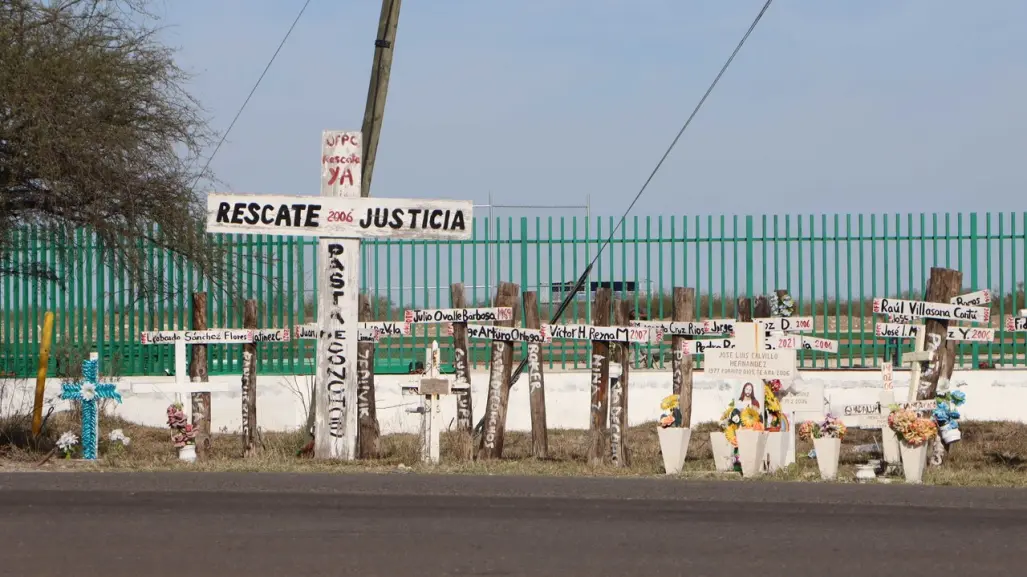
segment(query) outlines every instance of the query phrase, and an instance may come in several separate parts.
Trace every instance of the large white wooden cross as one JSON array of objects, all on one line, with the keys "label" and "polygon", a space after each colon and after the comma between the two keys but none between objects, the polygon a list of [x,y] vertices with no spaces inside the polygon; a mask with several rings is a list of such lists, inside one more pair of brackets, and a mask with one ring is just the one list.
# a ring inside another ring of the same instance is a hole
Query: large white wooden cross
[{"label": "large white wooden cross", "polygon": [[432,346],[426,349],[425,370],[417,383],[402,385],[403,394],[416,394],[422,396],[422,405],[415,409],[408,409],[408,412],[422,413],[421,434],[421,462],[434,464],[440,462],[441,401],[441,397],[469,388],[469,383],[454,382],[449,379],[440,377],[439,371],[441,366],[438,342],[433,340]]},{"label": "large white wooden cross", "polygon": [[212,194],[208,196],[207,232],[268,234],[318,237],[318,351],[315,378],[315,457],[351,460],[356,457],[357,413],[357,359],[360,238],[444,239],[470,239],[472,232],[472,203],[468,201],[361,197],[361,132],[324,131],[322,138],[321,177],[321,196],[244,195]]}]

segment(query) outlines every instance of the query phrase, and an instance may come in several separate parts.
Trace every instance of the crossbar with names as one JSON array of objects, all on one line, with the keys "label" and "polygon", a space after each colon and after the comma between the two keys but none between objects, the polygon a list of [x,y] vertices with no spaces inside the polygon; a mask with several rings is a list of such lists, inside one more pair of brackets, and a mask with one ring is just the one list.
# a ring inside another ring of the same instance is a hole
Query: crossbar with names
[{"label": "crossbar with names", "polygon": [[[552,339],[544,326],[539,329],[531,329],[516,327],[470,324],[466,324],[468,338],[514,342],[525,342],[531,344],[551,343]],[[454,331],[451,323],[446,328],[447,335],[452,336]]]},{"label": "crossbar with names", "polygon": [[473,323],[503,321],[513,320],[513,307],[485,307],[483,308],[420,309],[410,309],[404,311],[404,321],[408,323]]},{"label": "crossbar with names", "polygon": [[986,323],[990,321],[990,308],[943,303],[885,298],[875,298],[873,302],[873,312],[879,314],[889,314],[904,315],[922,318],[930,318],[955,321],[965,321]]},{"label": "crossbar with names", "polygon": [[753,318],[753,322],[762,326],[766,331],[771,332],[779,331],[784,332],[809,332],[814,330],[814,321],[813,317],[766,317],[762,318]]},{"label": "crossbar with names", "polygon": [[[408,336],[412,333],[410,323],[386,321],[370,321],[358,323],[358,342],[370,342],[377,343],[383,338],[401,336]],[[319,338],[320,330],[316,323],[310,323],[295,326],[295,338],[299,340],[313,340]]]},{"label": "crossbar with names", "polygon": [[[950,326],[947,329],[947,340],[970,342],[991,342],[995,340],[995,328]],[[879,337],[907,339],[915,337],[919,331],[924,330],[924,325],[918,325],[898,323],[875,323],[875,335]]]},{"label": "crossbar with names", "polygon": [[552,324],[543,324],[541,328],[554,338],[578,340],[623,342],[640,343],[652,343],[652,328],[648,327],[600,326],[595,325],[575,324],[558,325]]}]

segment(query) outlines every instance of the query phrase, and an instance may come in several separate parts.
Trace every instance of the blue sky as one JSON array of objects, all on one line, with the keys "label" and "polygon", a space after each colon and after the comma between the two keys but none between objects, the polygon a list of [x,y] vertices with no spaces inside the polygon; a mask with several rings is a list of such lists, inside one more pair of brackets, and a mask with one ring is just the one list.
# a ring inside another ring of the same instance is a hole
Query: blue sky
[{"label": "blue sky", "polygon": [[[1027,134],[1027,37],[1022,34],[1027,2],[999,0],[976,3],[942,0],[776,1],[633,212],[646,215],[1023,210],[1026,178],[1022,165]],[[397,197],[462,198],[508,204],[583,204],[588,193],[594,214],[620,216],[763,3],[759,0],[519,0],[408,0],[403,4],[391,83],[372,194]],[[228,191],[317,195],[321,130],[360,129],[380,5],[378,0],[314,0],[212,164]],[[196,75],[191,87],[220,131],[226,128],[301,6],[303,0],[173,0],[163,5],[166,42],[181,49],[178,62]],[[545,214],[539,210],[501,214]]]}]

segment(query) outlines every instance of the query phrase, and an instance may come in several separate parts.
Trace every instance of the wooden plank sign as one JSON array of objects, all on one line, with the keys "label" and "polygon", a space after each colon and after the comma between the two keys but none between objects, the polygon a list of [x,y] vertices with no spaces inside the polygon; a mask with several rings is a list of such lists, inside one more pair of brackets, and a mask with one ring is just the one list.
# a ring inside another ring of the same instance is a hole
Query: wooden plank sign
[{"label": "wooden plank sign", "polygon": [[289,329],[253,329],[253,343],[264,343],[291,342],[291,333]]},{"label": "wooden plank sign", "polygon": [[714,349],[706,353],[704,371],[706,376],[721,379],[773,379],[790,380],[795,378],[797,372],[795,354],[795,350],[754,351]]},{"label": "wooden plank sign", "polygon": [[447,240],[466,239],[471,231],[472,202],[458,200],[409,199],[360,197],[358,189],[357,196],[301,196],[254,194],[209,194],[207,204],[207,233],[238,233],[347,238],[389,238]]},{"label": "wooden plank sign", "polygon": [[903,339],[912,338],[921,330],[924,328],[923,325],[916,325],[900,323],[876,323],[875,328],[875,334],[877,337],[892,338],[899,338]]},{"label": "wooden plank sign", "polygon": [[957,326],[951,326],[947,328],[947,339],[955,341],[988,342],[994,341],[995,337],[995,329],[991,328],[963,327]]},{"label": "wooden plank sign", "polygon": [[[546,325],[542,325],[542,329],[532,329],[513,327],[467,324],[467,334],[468,338],[513,342],[524,342],[532,344],[548,343],[552,340],[546,329]],[[453,326],[449,324],[446,331],[448,335],[452,336],[454,331]]]},{"label": "wooden plank sign", "polygon": [[795,335],[773,335],[765,338],[765,350],[772,350],[803,349],[831,353],[837,353],[839,349],[839,343],[835,340],[818,337],[811,337],[803,335],[793,334]]},{"label": "wooden plank sign", "polygon": [[404,321],[408,323],[475,323],[513,320],[513,307],[489,307],[487,308],[433,309],[413,309],[404,311]]},{"label": "wooden plank sign", "polygon": [[735,325],[738,321],[735,319],[708,319],[703,321],[702,321],[707,335],[717,335],[721,334],[728,335],[733,335],[735,331]]},{"label": "wooden plank sign", "polygon": [[736,340],[728,338],[721,339],[707,339],[687,340],[682,342],[680,349],[683,355],[703,355],[707,350],[716,349],[737,349]]},{"label": "wooden plank sign", "polygon": [[951,304],[968,306],[980,306],[988,304],[992,302],[991,294],[989,290],[986,289],[953,297],[950,301]]},{"label": "wooden plank sign", "polygon": [[875,298],[873,302],[873,312],[906,315],[922,318],[930,318],[955,321],[965,321],[985,323],[990,322],[990,308],[921,301],[912,301],[899,299],[881,298]]},{"label": "wooden plank sign", "polygon": [[140,343],[149,345],[170,344],[181,341],[187,344],[238,344],[254,342],[254,331],[242,329],[210,329],[199,331],[145,331],[140,334]]},{"label": "wooden plank sign", "polygon": [[[1007,317],[1005,329],[1011,332],[1027,332],[1027,316],[1022,317]],[[1027,311],[1020,311],[1023,312],[1027,312]]]},{"label": "wooden plank sign", "polygon": [[543,324],[542,328],[553,338],[558,338],[597,341],[607,341],[641,343],[652,343],[651,331],[650,327],[601,326],[597,325],[571,324],[561,325]]},{"label": "wooden plank sign", "polygon": [[754,318],[753,322],[762,326],[764,331],[773,332],[777,331],[786,332],[808,332],[813,330],[813,317],[765,317],[763,318]]},{"label": "wooden plank sign", "polygon": [[[388,321],[358,322],[358,342],[377,343],[384,337],[407,336],[412,332],[409,323],[404,323]],[[320,332],[317,323],[310,323],[303,325],[295,325],[294,333],[296,340],[310,340],[319,338]]]}]

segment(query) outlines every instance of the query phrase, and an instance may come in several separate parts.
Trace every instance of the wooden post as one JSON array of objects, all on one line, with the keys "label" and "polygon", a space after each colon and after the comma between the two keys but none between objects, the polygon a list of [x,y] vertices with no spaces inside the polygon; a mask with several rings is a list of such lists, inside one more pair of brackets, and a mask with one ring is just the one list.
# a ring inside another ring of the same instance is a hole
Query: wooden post
[{"label": "wooden post", "polygon": [[54,322],[54,312],[47,311],[44,316],[44,321],[40,341],[40,347],[36,386],[35,390],[32,421],[32,438],[38,437],[41,431],[42,423],[42,409],[44,401],[45,385],[48,367]]},{"label": "wooden post", "polygon": [[[380,452],[380,428],[376,413],[376,398],[374,372],[375,342],[359,342],[357,348],[358,359],[357,364],[358,412],[358,458],[365,459],[372,459],[377,458]],[[359,299],[359,321],[369,323],[372,319],[372,313],[370,300],[366,294],[360,294]]]},{"label": "wooden post", "polygon": [[772,313],[769,300],[766,296],[760,295],[755,298],[753,306],[752,318],[764,318],[771,317]]},{"label": "wooden post", "polygon": [[[484,428],[478,454],[479,459],[501,458],[502,454],[509,389],[508,385],[512,374],[513,346],[510,342],[495,340],[491,346],[489,391],[486,407]],[[510,307],[515,309],[513,317],[507,321],[495,321],[494,325],[499,326],[513,327],[518,304],[519,285],[502,281],[497,288],[495,307]]]},{"label": "wooden post", "polygon": [[[606,441],[608,417],[609,367],[609,341],[592,341],[591,366],[590,433],[589,441],[588,460],[593,466],[602,464],[609,453],[606,449]],[[612,291],[610,287],[598,287],[595,293],[593,316],[593,326],[609,326]]]},{"label": "wooden post", "polygon": [[[949,320],[927,318],[925,324],[925,351],[934,353],[933,359],[923,368],[917,393],[917,400],[935,400],[939,382],[949,383],[953,372],[955,361],[955,346],[947,340]],[[928,281],[925,301],[949,304],[952,298],[958,295],[962,285],[962,271],[937,267],[932,267]],[[931,464],[937,466],[942,464],[947,450],[939,435],[934,441],[930,460]]]},{"label": "wooden post", "polygon": [[[622,371],[616,382],[611,385],[610,408],[610,451],[612,464],[616,467],[630,467],[629,453],[626,443],[628,427],[628,390],[631,342],[618,342],[616,346],[618,351],[618,361]],[[621,326],[628,326],[631,303],[627,300],[618,300],[614,306],[615,324]]]},{"label": "wooden post", "polygon": [[[467,442],[460,444],[467,447],[469,451],[460,457],[470,460],[473,444],[469,441],[473,436],[473,422],[472,395],[470,385],[469,355],[468,348],[467,323],[453,323],[454,368],[455,372],[454,379],[455,383],[464,383],[468,385],[465,390],[459,390],[456,395],[457,401],[457,430],[467,435]],[[451,287],[451,307],[464,309],[466,306],[463,283],[453,283]]]},{"label": "wooden post", "polygon": [[[241,389],[242,431],[242,441],[244,457],[252,454],[255,448],[256,430],[257,426],[256,405],[257,390],[256,386],[257,374],[256,342],[243,343],[243,355]],[[257,330],[257,303],[255,299],[248,299],[244,301],[243,320],[243,328]]]},{"label": "wooden post", "polygon": [[744,297],[740,297],[737,299],[736,310],[736,317],[739,322],[752,322],[753,315],[751,299]]},{"label": "wooden post", "polygon": [[[685,355],[682,349],[682,344],[686,337],[675,335],[672,339],[672,380],[673,394],[681,395],[679,405],[681,410],[683,427],[690,427],[692,404],[693,382],[693,360],[692,355]],[[673,292],[673,303],[672,314],[673,321],[686,322],[694,320],[694,302],[695,294],[693,288],[674,287]]]},{"label": "wooden post", "polygon": [[[528,373],[532,439],[532,456],[541,459],[547,458],[548,452],[548,444],[543,365],[541,344],[528,343]],[[534,329],[541,329],[541,325],[536,292],[528,291],[523,294],[525,322],[527,328]]]},{"label": "wooden post", "polygon": [[[200,457],[206,456],[210,450],[211,418],[211,397],[210,392],[191,392],[192,425],[196,433],[196,449]],[[208,382],[207,351],[207,344],[192,344],[190,361],[188,370],[190,379],[192,383]],[[197,292],[193,294],[193,303],[192,326],[193,330],[207,330],[208,326],[207,307],[207,292]]]},{"label": "wooden post", "polygon": [[401,0],[382,0],[382,7],[379,22],[368,93],[362,127],[362,132],[364,137],[361,197],[369,197],[370,189],[380,132],[382,124],[391,70],[392,61],[401,5]]}]

